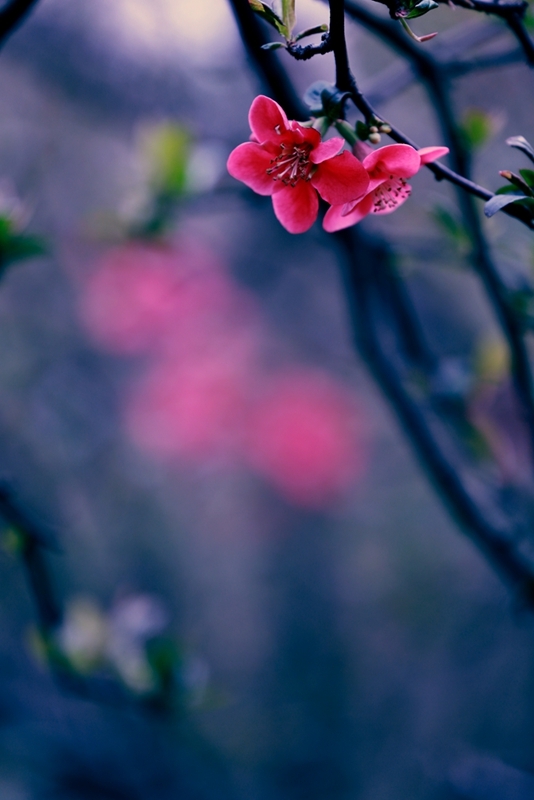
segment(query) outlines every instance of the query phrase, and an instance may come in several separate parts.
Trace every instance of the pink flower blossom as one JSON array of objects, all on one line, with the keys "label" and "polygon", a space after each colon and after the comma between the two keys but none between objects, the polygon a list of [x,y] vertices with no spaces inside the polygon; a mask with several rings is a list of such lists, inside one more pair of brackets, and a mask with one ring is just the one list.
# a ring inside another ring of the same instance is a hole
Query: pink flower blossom
[{"label": "pink flower blossom", "polygon": [[362,198],[343,204],[333,203],[324,218],[323,227],[329,232],[334,232],[356,224],[369,214],[390,214],[408,199],[412,190],[406,180],[416,174],[422,166],[446,155],[450,151],[445,147],[429,147],[416,150],[407,144],[392,144],[369,152],[363,159],[363,165],[369,174],[369,183],[366,195]]},{"label": "pink flower blossom", "polygon": [[104,349],[114,353],[133,354],[148,349],[161,332],[172,313],[174,296],[177,284],[176,258],[171,248],[133,242],[108,250],[98,262],[85,280],[79,306],[81,321],[86,331],[95,343]]},{"label": "pink flower blossom", "polygon": [[335,206],[354,202],[363,196],[368,188],[369,179],[366,171],[356,157],[347,151],[341,152],[345,141],[340,137],[335,137],[323,142],[318,131],[288,120],[282,108],[270,98],[258,95],[252,103],[249,114],[249,121],[252,132],[252,141],[240,145],[230,153],[227,165],[229,173],[259,194],[272,197],[274,212],[281,224],[291,233],[302,233],[309,229],[316,220],[319,207],[318,194],[327,202]]},{"label": "pink flower blossom", "polygon": [[366,449],[362,440],[362,420],[352,394],[332,378],[321,371],[299,368],[272,378],[267,391],[257,402],[248,419],[248,435],[246,439],[245,456],[250,466],[279,491],[289,502],[305,508],[320,509],[328,506],[338,499],[362,473],[366,462]]},{"label": "pink flower blossom", "polygon": [[247,411],[247,364],[222,355],[179,363],[157,363],[153,369],[144,376],[127,404],[125,417],[126,429],[131,439],[141,450],[160,458],[181,458],[184,462],[202,464],[214,458],[232,460],[239,442],[239,431]]}]

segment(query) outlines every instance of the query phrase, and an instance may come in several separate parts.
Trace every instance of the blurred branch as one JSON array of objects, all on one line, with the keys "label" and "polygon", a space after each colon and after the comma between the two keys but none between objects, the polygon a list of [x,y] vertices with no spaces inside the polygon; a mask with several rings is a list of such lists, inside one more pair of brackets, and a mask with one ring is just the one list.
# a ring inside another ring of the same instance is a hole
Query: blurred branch
[{"label": "blurred branch", "polygon": [[516,37],[524,52],[527,62],[530,66],[534,66],[534,44],[531,39],[521,16],[517,12],[506,19],[508,25],[510,29]]},{"label": "blurred branch", "polygon": [[450,77],[461,77],[470,73],[515,64],[522,60],[522,53],[519,49],[515,49],[469,60],[461,60],[450,62],[447,67]]},{"label": "blurred branch", "polygon": [[[534,44],[530,38],[523,21],[529,3],[525,0],[452,0],[453,4],[463,8],[496,16],[504,20],[520,44],[527,62],[530,66],[534,66]],[[449,0],[437,0],[442,3],[449,3]]]},{"label": "blurred branch", "polygon": [[5,485],[0,485],[0,514],[18,539],[21,558],[24,565],[30,590],[34,601],[41,630],[45,636],[49,637],[62,622],[62,611],[54,592],[51,578],[44,555],[44,550],[50,547],[48,538],[26,515],[20,508],[14,499],[13,494]]},{"label": "blurred branch", "polygon": [[262,45],[268,42],[261,22],[251,8],[247,0],[229,0],[248,57],[257,75],[270,94],[276,98],[291,118],[298,119],[305,119],[308,115],[278,59],[274,53],[262,49]]},{"label": "blurred branch", "polygon": [[7,38],[12,34],[30,12],[37,4],[38,0],[11,0],[0,12],[0,45],[4,43]]},{"label": "blurred branch", "polygon": [[382,347],[375,325],[370,293],[374,274],[386,268],[391,256],[383,242],[372,242],[359,231],[351,229],[335,234],[343,254],[342,265],[351,322],[357,347],[376,381],[394,409],[420,460],[438,491],[462,527],[500,575],[517,593],[527,605],[534,606],[534,566],[518,551],[516,542],[510,530],[490,523],[482,514],[477,504],[467,491],[457,469],[444,454],[418,405],[411,397]]}]

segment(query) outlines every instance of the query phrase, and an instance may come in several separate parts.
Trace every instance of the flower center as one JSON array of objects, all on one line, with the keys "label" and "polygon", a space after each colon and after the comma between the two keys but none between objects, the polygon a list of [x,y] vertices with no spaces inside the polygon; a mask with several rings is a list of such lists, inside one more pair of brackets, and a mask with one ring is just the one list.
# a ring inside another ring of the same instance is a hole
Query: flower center
[{"label": "flower center", "polygon": [[281,151],[279,155],[271,161],[271,167],[266,170],[267,174],[271,175],[274,180],[281,180],[284,184],[294,186],[300,180],[309,180],[312,165],[309,160],[310,147],[308,144],[294,145],[290,145],[283,143],[280,146]]},{"label": "flower center", "polygon": [[373,193],[374,202],[370,213],[383,213],[388,210],[391,210],[408,198],[411,192],[411,188],[405,179],[391,175],[389,179],[375,189]]}]

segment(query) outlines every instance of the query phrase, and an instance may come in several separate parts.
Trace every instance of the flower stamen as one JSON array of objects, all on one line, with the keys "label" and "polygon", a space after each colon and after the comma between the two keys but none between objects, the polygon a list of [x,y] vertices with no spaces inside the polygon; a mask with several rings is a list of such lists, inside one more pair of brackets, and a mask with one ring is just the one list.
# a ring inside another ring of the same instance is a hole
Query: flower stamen
[{"label": "flower stamen", "polygon": [[404,178],[390,176],[390,179],[376,188],[373,193],[374,202],[370,213],[383,213],[387,210],[393,210],[411,194],[411,187]]},{"label": "flower stamen", "polygon": [[290,150],[286,144],[281,144],[281,153],[275,158],[271,160],[272,166],[266,170],[267,174],[271,175],[274,180],[279,180],[288,185],[295,186],[299,180],[309,180],[311,171],[312,165],[309,159],[310,149],[309,145],[293,145]]}]

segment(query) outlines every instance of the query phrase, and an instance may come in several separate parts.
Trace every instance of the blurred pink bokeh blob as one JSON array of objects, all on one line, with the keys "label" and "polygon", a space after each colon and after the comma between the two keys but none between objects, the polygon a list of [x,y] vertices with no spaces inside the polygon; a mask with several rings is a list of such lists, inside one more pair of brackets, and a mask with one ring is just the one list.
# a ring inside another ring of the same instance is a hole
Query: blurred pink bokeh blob
[{"label": "blurred pink bokeh blob", "polygon": [[361,427],[362,418],[352,393],[324,372],[297,367],[292,371],[276,376],[271,381],[264,396],[259,399],[249,418],[246,457],[250,466],[265,478],[289,500],[297,505],[312,508],[321,508],[337,500],[362,473],[366,459]]},{"label": "blurred pink bokeh blob", "polygon": [[264,367],[264,347],[273,340],[254,295],[237,284],[210,250],[187,241],[179,245],[132,242],[111,249],[98,259],[83,283],[79,306],[81,322],[92,341],[102,350],[120,355],[149,354],[150,360],[136,381],[128,387],[123,412],[125,434],[138,448],[155,458],[200,465],[214,459],[251,468],[291,503],[316,510],[334,504],[362,473],[366,462],[366,448],[363,443],[363,415],[354,393],[326,372],[298,365],[276,369]]}]

